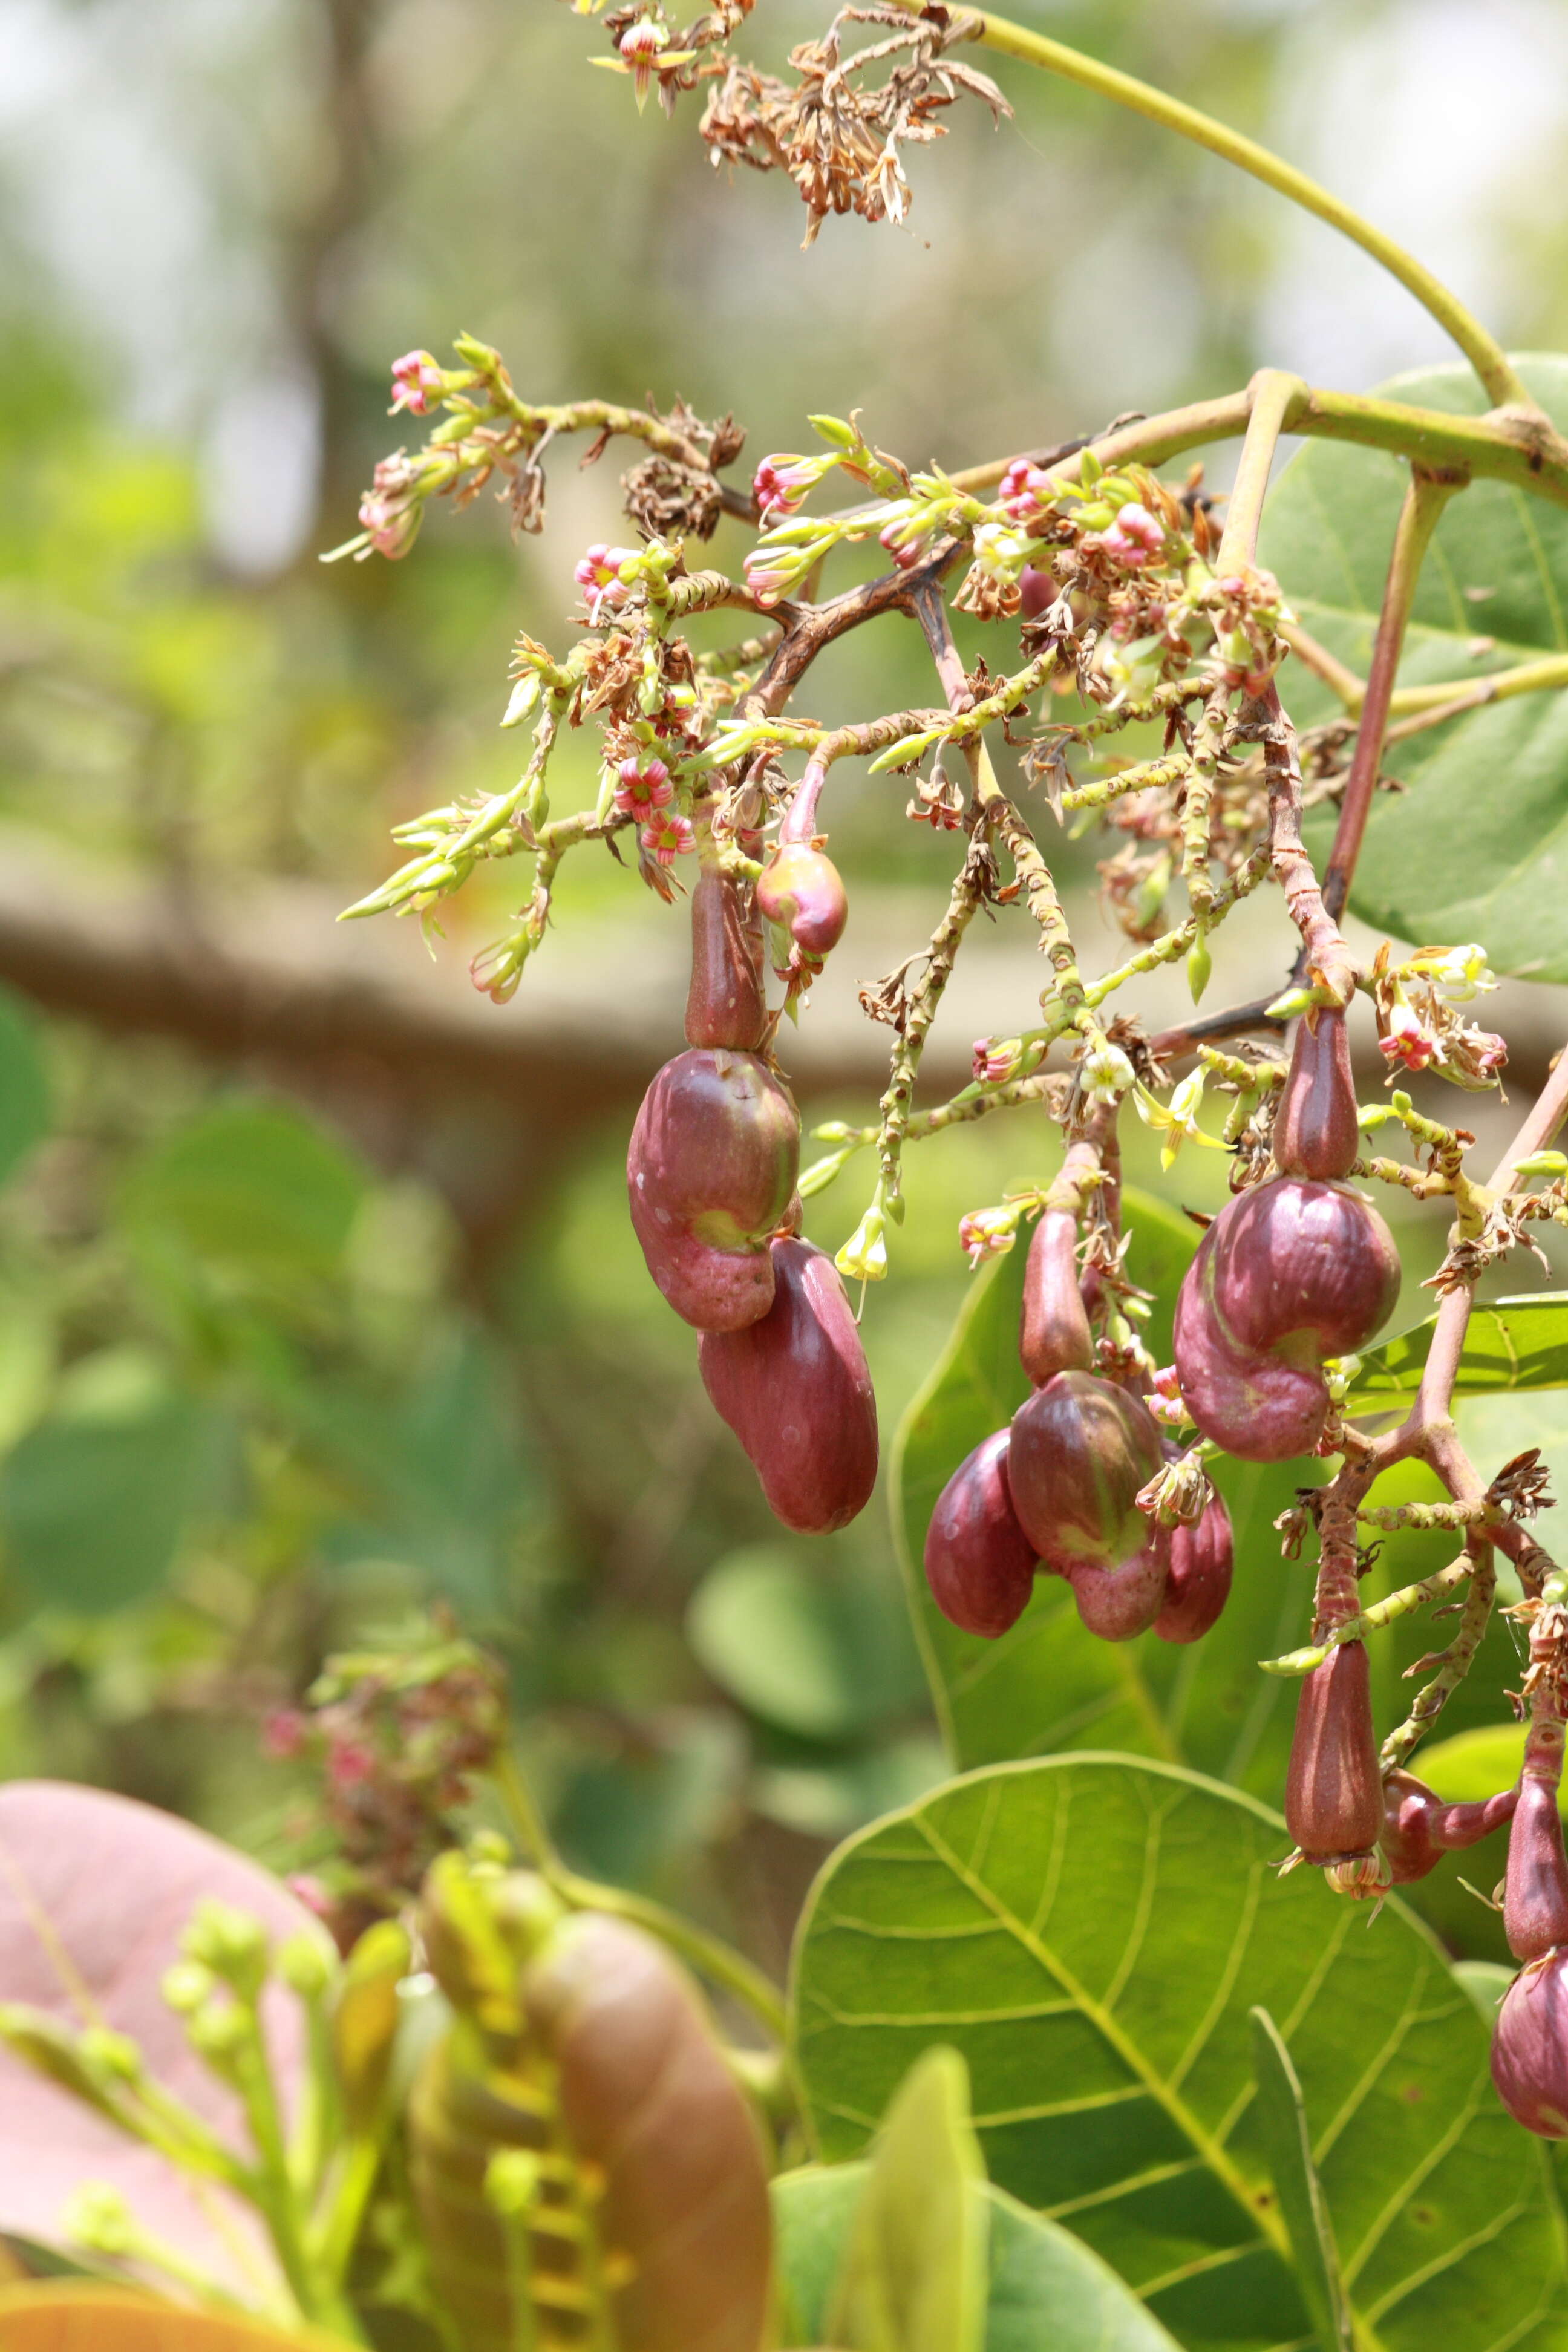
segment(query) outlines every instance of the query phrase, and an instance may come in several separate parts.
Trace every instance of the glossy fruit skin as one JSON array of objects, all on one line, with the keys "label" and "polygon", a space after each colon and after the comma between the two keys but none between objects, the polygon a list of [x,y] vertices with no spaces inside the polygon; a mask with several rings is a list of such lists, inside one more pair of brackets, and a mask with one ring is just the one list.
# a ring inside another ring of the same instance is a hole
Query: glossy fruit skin
[{"label": "glossy fruit skin", "polygon": [[1378,1212],[1344,1186],[1283,1177],[1232,1200],[1210,1225],[1181,1286],[1175,1316],[1174,1355],[1184,1397],[1202,1433],[1239,1459],[1271,1462],[1312,1450],[1321,1434],[1329,1402],[1321,1359],[1354,1351],[1371,1339],[1387,1318],[1399,1293],[1400,1267],[1393,1240]]},{"label": "glossy fruit skin", "polygon": [[845,1527],[861,1511],[874,1488],[879,1452],[875,1397],[858,1329],[833,1260],[807,1241],[791,1236],[771,1244],[775,1293],[768,1314],[741,1330],[703,1333],[699,1350],[701,1376],[711,1402],[741,1442],[757,1471],[769,1506],[784,1525],[801,1534],[822,1534]]},{"label": "glossy fruit skin", "polygon": [[1117,1567],[1144,1549],[1150,1524],[1136,1504],[1137,1494],[1163,1464],[1159,1431],[1141,1397],[1085,1370],[1066,1370],[1054,1375],[1019,1409],[1011,1424],[1008,1476],[1015,1509],[1026,1534],[1047,1565],[1065,1573],[1079,1566]]},{"label": "glossy fruit skin", "polygon": [[1346,1015],[1334,1007],[1318,1013],[1315,1031],[1305,1017],[1298,1023],[1290,1066],[1275,1120],[1272,1141],[1274,1160],[1281,1173],[1323,1181],[1347,1177],[1361,1147]]},{"label": "glossy fruit skin", "polygon": [[1230,1593],[1234,1562],[1234,1538],[1231,1520],[1223,1498],[1215,1494],[1194,1527],[1181,1526],[1171,1531],[1167,1576],[1163,1603],[1152,1623],[1158,1638],[1174,1644],[1193,1643],[1209,1631],[1221,1614]]},{"label": "glossy fruit skin", "polygon": [[788,1214],[798,1170],[799,1118],[787,1093],[758,1056],[723,1049],[691,1049],[664,1066],[647,1092],[633,1129],[626,1165],[632,1221],[654,1280],[676,1311],[701,1330],[733,1330],[761,1318],[773,1303],[773,1270],[768,1241]]},{"label": "glossy fruit skin", "polygon": [[1568,1945],[1568,1868],[1554,1784],[1527,1774],[1522,1780],[1510,1827],[1504,1889],[1503,1922],[1510,1952],[1524,1964],[1541,1958],[1559,1945]]},{"label": "glossy fruit skin", "polygon": [[1512,1817],[1518,1799],[1517,1786],[1485,1801],[1447,1802],[1412,1773],[1398,1769],[1384,1775],[1384,1812],[1382,1842],[1394,1884],[1408,1884],[1427,1875],[1447,1852],[1470,1847]]},{"label": "glossy fruit skin", "polygon": [[1157,1529],[1142,1549],[1120,1565],[1105,1567],[1079,1562],[1065,1570],[1083,1625],[1099,1638],[1117,1643],[1133,1639],[1158,1623],[1166,1599],[1171,1543],[1166,1530]]},{"label": "glossy fruit skin", "polygon": [[1526,1968],[1507,1990],[1494,2031],[1491,2053],[1491,2078],[1501,2102],[1516,2121],[1539,2137],[1554,2140],[1568,2137],[1568,1953],[1559,1953],[1537,1968]]},{"label": "glossy fruit skin", "polygon": [[1288,1828],[1308,1863],[1326,1864],[1371,1851],[1380,1840],[1384,1817],[1382,1781],[1371,1704],[1369,1661],[1363,1643],[1342,1643],[1302,1681],[1287,1780],[1285,1811]]},{"label": "glossy fruit skin", "polygon": [[767,1013],[763,979],[763,933],[753,890],[712,864],[704,864],[693,887],[691,900],[691,971],[685,1020],[688,1045],[752,1051],[760,1045],[766,1032]]},{"label": "glossy fruit skin", "polygon": [[1040,1215],[1031,1240],[1026,1268],[1020,1325],[1019,1355],[1025,1372],[1037,1387],[1066,1370],[1091,1370],[1095,1359],[1090,1326],[1080,1290],[1076,1255],[1077,1231],[1075,1220],[1064,1212],[1047,1210]]},{"label": "glossy fruit skin", "polygon": [[1056,581],[1050,572],[1030,566],[1026,566],[1020,575],[1021,612],[1026,619],[1037,618],[1058,597],[1058,592]]},{"label": "glossy fruit skin", "polygon": [[997,1638],[1016,1622],[1029,1601],[1039,1563],[1036,1549],[1023,1531],[1013,1506],[1007,1471],[1010,1433],[1005,1427],[988,1437],[967,1456],[942,1492],[928,1527],[923,1565],[930,1590],[942,1613],[959,1629],[987,1638]]},{"label": "glossy fruit skin", "polygon": [[796,945],[807,955],[819,958],[829,952],[842,938],[847,918],[847,898],[843,881],[831,859],[805,843],[785,842],[781,844],[756,885],[757,905],[766,919],[788,929]]}]

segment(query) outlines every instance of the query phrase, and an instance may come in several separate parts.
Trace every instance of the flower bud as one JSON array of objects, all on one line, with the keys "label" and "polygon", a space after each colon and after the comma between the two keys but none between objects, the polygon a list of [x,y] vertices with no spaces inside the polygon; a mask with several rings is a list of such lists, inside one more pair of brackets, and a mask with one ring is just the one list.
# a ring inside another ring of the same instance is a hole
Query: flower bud
[{"label": "flower bud", "polygon": [[969,1454],[942,1491],[928,1528],[923,1565],[930,1591],[943,1614],[962,1630],[987,1638],[996,1638],[1016,1622],[1028,1601],[1039,1563],[1036,1550],[1021,1527],[1013,1506],[1007,1469],[1010,1431],[1005,1428],[987,1438]]},{"label": "flower bud", "polygon": [[1291,1835],[1307,1861],[1322,1866],[1366,1857],[1377,1844],[1383,1826],[1384,1808],[1380,1766],[1372,1714],[1369,1663],[1363,1643],[1349,1641],[1334,1648],[1327,1659],[1302,1680],[1287,1780],[1284,1814]]},{"label": "flower bud", "polygon": [[847,915],[847,898],[837,869],[825,854],[804,844],[787,843],[781,845],[758,881],[756,896],[764,919],[788,929],[796,945],[807,955],[819,958],[829,952],[842,937]]},{"label": "flower bud", "polygon": [[1346,1177],[1357,1155],[1360,1139],[1346,1018],[1336,1007],[1304,1015],[1297,1026],[1289,1068],[1273,1127],[1273,1155],[1281,1173],[1321,1181]]},{"label": "flower bud", "polygon": [[1217,1494],[1213,1496],[1195,1526],[1178,1526],[1170,1535],[1168,1566],[1163,1603],[1153,1623],[1158,1638],[1176,1645],[1193,1643],[1207,1633],[1222,1613],[1231,1589],[1234,1555],[1233,1529],[1226,1503]]},{"label": "flower bud", "polygon": [[775,1292],[768,1313],[742,1329],[703,1332],[699,1363],[707,1394],[752,1459],[774,1517],[797,1533],[820,1534],[845,1527],[864,1508],[875,1484],[879,1452],[875,1398],[857,1327],[833,1262],[810,1242],[792,1237],[771,1244]]},{"label": "flower bud", "polygon": [[1521,1963],[1538,1960],[1561,1945],[1568,1945],[1568,1872],[1555,1784],[1527,1773],[1521,1780],[1510,1832],[1503,1908],[1504,1929],[1510,1951]]},{"label": "flower bud", "polygon": [[1082,1563],[1115,1567],[1142,1550],[1150,1533],[1136,1496],[1163,1462],[1158,1429],[1141,1398],[1088,1371],[1070,1370],[1058,1372],[1036,1391],[1014,1417],[1008,1465],[1009,1486],[1019,1521],[1042,1559],[1062,1571]]},{"label": "flower bud", "polygon": [[798,1170],[798,1118],[789,1096],[763,1062],[747,1053],[694,1049],[673,1059],[655,1077],[639,1110],[628,1150],[627,1176],[632,1221],[653,1277],[677,1312],[701,1330],[732,1330],[761,1318],[773,1302],[773,1274],[768,1244],[790,1208]]},{"label": "flower bud", "polygon": [[1062,1370],[1089,1370],[1096,1361],[1089,1324],[1079,1286],[1076,1222],[1068,1213],[1045,1209],[1036,1226],[1026,1266],[1020,1327],[1019,1351],[1023,1370],[1037,1388]]},{"label": "flower bud", "polygon": [[1500,2100],[1516,2121],[1539,2137],[1552,2140],[1568,2137],[1568,1956],[1558,1952],[1538,1968],[1526,1968],[1508,1989],[1494,2031],[1491,2056],[1492,2080]]},{"label": "flower bud", "polygon": [[1447,1803],[1412,1773],[1397,1769],[1385,1775],[1384,1784],[1384,1816],[1382,1842],[1395,1885],[1411,1883],[1426,1875],[1447,1852],[1468,1847],[1511,1818],[1519,1798],[1517,1786],[1485,1801]]},{"label": "flower bud", "polygon": [[1022,613],[1026,619],[1037,619],[1056,600],[1058,593],[1057,583],[1050,572],[1030,565],[1023,570],[1019,581]]}]

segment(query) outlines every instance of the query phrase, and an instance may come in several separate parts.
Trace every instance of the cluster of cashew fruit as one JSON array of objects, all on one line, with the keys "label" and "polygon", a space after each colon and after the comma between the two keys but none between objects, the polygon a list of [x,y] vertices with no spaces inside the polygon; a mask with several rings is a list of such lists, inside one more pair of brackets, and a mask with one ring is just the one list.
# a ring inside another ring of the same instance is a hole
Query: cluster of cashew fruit
[{"label": "cluster of cashew fruit", "polygon": [[775,1517],[795,1531],[819,1535],[845,1526],[864,1507],[875,1484],[879,1447],[874,1395],[856,1324],[833,1261],[800,1234],[798,1112],[769,1052],[775,1017],[767,1009],[763,971],[764,919],[790,942],[782,974],[791,987],[810,977],[842,932],[846,910],[843,885],[827,857],[790,827],[815,815],[797,803],[757,884],[728,868],[710,834],[692,895],[692,962],[685,1026],[689,1049],[659,1070],[640,1106],[628,1149],[627,1174],[631,1218],[653,1279],[671,1307],[700,1333],[700,1369],[709,1397],[748,1454]]}]

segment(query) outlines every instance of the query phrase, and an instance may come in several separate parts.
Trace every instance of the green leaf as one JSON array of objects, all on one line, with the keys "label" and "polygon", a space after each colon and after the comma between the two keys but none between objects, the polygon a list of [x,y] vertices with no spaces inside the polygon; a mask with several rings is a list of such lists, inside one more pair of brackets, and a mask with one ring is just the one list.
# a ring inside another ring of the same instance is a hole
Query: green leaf
[{"label": "green leaf", "polygon": [[[1457,1394],[1474,1396],[1513,1391],[1568,1387],[1568,1293],[1544,1292],[1501,1299],[1472,1308],[1457,1383]],[[1365,1352],[1352,1394],[1354,1406],[1370,1408],[1375,1398],[1412,1396],[1419,1386],[1437,1318],[1435,1314]]]},{"label": "green leaf", "polygon": [[[1026,1254],[1022,1243],[977,1278],[947,1347],[912,1402],[895,1443],[891,1486],[894,1522],[910,1601],[940,1717],[954,1764],[964,1767],[1068,1748],[1111,1747],[1187,1763],[1272,1795],[1282,1782],[1294,1705],[1286,1686],[1258,1674],[1256,1663],[1302,1638],[1310,1597],[1307,1572],[1281,1562],[1272,1521],[1321,1470],[1310,1461],[1264,1466],[1221,1462],[1216,1477],[1232,1513],[1239,1571],[1225,1615],[1200,1644],[1173,1648],[1149,1633],[1132,1643],[1108,1645],[1083,1629],[1065,1581],[1042,1575],[1020,1621],[1002,1638],[989,1642],[953,1628],[931,1601],[921,1566],[926,1528],[941,1489],[973,1445],[1005,1423],[1029,1392],[1016,1345]],[[1157,1294],[1150,1342],[1159,1360],[1169,1360],[1171,1306],[1197,1237],[1194,1227],[1161,1202],[1129,1189],[1123,1201],[1134,1279]]]},{"label": "green leaf", "polygon": [[967,2072],[957,2052],[936,2046],[921,2053],[892,2101],[877,2140],[830,2300],[825,2335],[846,2352],[980,2352],[984,2325],[987,2208],[973,2192],[985,2177],[970,2120]]},{"label": "green leaf", "polygon": [[221,1281],[244,1285],[309,1282],[336,1270],[367,1188],[360,1165],[324,1130],[286,1105],[236,1099],[220,1104],[147,1152],[132,1166],[121,1190],[121,1213],[133,1240],[153,1263],[177,1274],[193,1265]]},{"label": "green leaf", "polygon": [[[1451,1802],[1483,1801],[1518,1780],[1524,1757],[1525,1726],[1501,1722],[1474,1727],[1420,1748],[1412,1768],[1439,1796]],[[1559,1789],[1560,1810],[1568,1806],[1568,1790]]]},{"label": "green leaf", "polygon": [[867,1832],[829,1860],[799,1933],[795,1979],[795,2058],[816,2152],[826,2162],[858,2157],[916,2054],[934,2042],[958,2048],[971,2069],[976,2128],[993,2179],[1049,2219],[1064,2221],[1116,2269],[1188,2352],[1249,2352],[1310,2343],[1312,2332],[1264,2154],[1252,2070],[1248,2009],[1267,2005],[1294,2061],[1363,2352],[1486,2352],[1502,2343],[1554,2352],[1568,2344],[1568,2297],[1541,2151],[1510,2125],[1489,2087],[1487,2035],[1436,1941],[1394,1902],[1376,1918],[1331,1897],[1314,1872],[1276,1874],[1289,1843],[1278,1819],[1251,1799],[1171,1766],[1110,1757],[1068,1756],[973,1774]]},{"label": "green leaf", "polygon": [[47,1132],[50,1121],[49,1086],[36,1018],[14,992],[0,986],[0,1183],[9,1179]]},{"label": "green leaf", "polygon": [[228,1425],[208,1408],[188,1396],[165,1395],[129,1400],[127,1411],[100,1417],[57,1415],[36,1427],[13,1449],[0,1475],[0,1527],[8,1563],[50,1604],[93,1613],[115,1610],[158,1589],[174,1559],[189,1519],[216,1484]]},{"label": "green leaf", "polygon": [[1250,2012],[1260,2137],[1289,2234],[1298,2279],[1322,2347],[1351,2348],[1349,2317],[1333,2232],[1314,2160],[1300,2080],[1282,2036],[1267,2010],[1256,2006]]},{"label": "green leaf", "polygon": [[[1005,2193],[988,2184],[973,2187],[970,2193],[987,2209],[987,2291],[984,2352],[1178,2352],[1171,2338],[1105,2263],[1060,2225],[1044,2221]],[[826,2342],[827,2299],[870,2167],[859,2164],[805,2168],[774,2180],[772,2191],[788,2344],[803,2346]]]},{"label": "green leaf", "polygon": [[[1350,904],[1366,922],[1412,942],[1481,941],[1497,970],[1542,980],[1568,980],[1568,926],[1563,921],[1563,861],[1568,840],[1568,694],[1537,693],[1480,709],[1393,746],[1384,765],[1410,789],[1375,800]],[[1399,682],[1403,686],[1464,680],[1568,649],[1568,512],[1500,483],[1479,480],[1447,505],[1422,572]],[[1408,468],[1384,453],[1314,440],[1292,459],[1269,499],[1259,552],[1304,625],[1364,676]],[[1469,369],[1457,363],[1403,375],[1381,389],[1392,397],[1447,413],[1479,414],[1487,403]],[[1568,358],[1542,354],[1520,363],[1525,384],[1561,426],[1568,421]],[[1326,717],[1339,706],[1292,661],[1285,694],[1299,720]],[[1309,846],[1321,847],[1332,813],[1309,828]]]},{"label": "green leaf", "polygon": [[814,1740],[837,1741],[908,1706],[920,1690],[920,1669],[897,1594],[864,1559],[817,1559],[805,1549],[779,1542],[744,1547],[717,1563],[695,1593],[688,1616],[688,1636],[698,1660],[716,1683],[748,1710],[785,1730]]},{"label": "green leaf", "polygon": [[1498,2007],[1518,1971],[1512,1966],[1498,1962],[1467,1960],[1455,1963],[1453,1973],[1472,2000],[1489,2034],[1495,2025]]}]

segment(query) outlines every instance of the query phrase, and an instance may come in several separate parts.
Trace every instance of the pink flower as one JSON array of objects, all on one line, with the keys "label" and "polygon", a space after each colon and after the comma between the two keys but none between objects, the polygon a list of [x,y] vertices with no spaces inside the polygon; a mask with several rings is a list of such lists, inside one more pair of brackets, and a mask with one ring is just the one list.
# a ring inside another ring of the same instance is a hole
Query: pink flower
[{"label": "pink flower", "polygon": [[743,564],[748,587],[759,605],[766,607],[775,604],[794,581],[795,573],[787,565],[777,560],[776,551],[758,549],[749,551]]},{"label": "pink flower", "polygon": [[263,1752],[271,1759],[284,1760],[298,1757],[303,1749],[307,1728],[306,1717],[299,1708],[280,1708],[272,1709],[262,1721],[261,1735]]},{"label": "pink flower", "polygon": [[918,563],[931,536],[930,527],[914,528],[909,520],[900,520],[887,524],[879,534],[879,541],[900,569],[910,569]]},{"label": "pink flower", "polygon": [[974,1041],[972,1052],[972,1074],[976,1083],[997,1083],[1006,1080],[1015,1074],[1019,1055],[1019,1041],[1016,1039],[998,1041],[987,1037]]},{"label": "pink flower", "polygon": [[378,1769],[378,1759],[367,1745],[349,1739],[334,1742],[331,1748],[328,1760],[328,1779],[332,1788],[341,1792],[361,1786],[374,1777]]},{"label": "pink flower", "polygon": [[640,821],[652,820],[656,812],[668,806],[674,798],[674,788],[665,763],[656,757],[642,762],[633,757],[622,761],[617,772],[620,780],[614,795],[616,809]]},{"label": "pink flower", "polygon": [[660,866],[672,866],[677,856],[691,852],[695,846],[695,833],[690,820],[672,812],[665,812],[643,827],[639,835],[642,847],[652,855]]},{"label": "pink flower", "polygon": [[574,577],[590,604],[590,620],[596,624],[601,607],[607,604],[613,611],[624,604],[630,592],[628,584],[619,578],[620,566],[635,558],[637,551],[611,547],[601,541],[591,545],[574,565]]},{"label": "pink flower", "polygon": [[826,461],[786,453],[764,457],[756,469],[752,487],[764,522],[795,514],[826,469]]},{"label": "pink flower", "polygon": [[1505,1040],[1498,1034],[1476,1030],[1467,1032],[1467,1043],[1471,1044],[1477,1068],[1482,1072],[1490,1075],[1503,1067],[1508,1060],[1508,1047]]},{"label": "pink flower", "polygon": [[416,349],[392,362],[393,397],[390,415],[405,409],[421,416],[428,413],[430,394],[440,396],[446,387],[443,372],[429,352]]},{"label": "pink flower", "polygon": [[1100,548],[1125,569],[1137,569],[1158,557],[1165,545],[1165,533],[1162,523],[1145,508],[1134,500],[1121,507],[1112,523],[1105,531],[1093,535],[1088,544]]},{"label": "pink flower", "polygon": [[1040,519],[1054,492],[1048,475],[1026,458],[1019,457],[1011,461],[999,486],[998,501],[1013,521],[1021,525],[1027,525]]},{"label": "pink flower", "polygon": [[1005,1206],[969,1213],[961,1219],[959,1239],[973,1270],[989,1258],[1008,1253],[1016,1244],[1018,1218],[1016,1210]]},{"label": "pink flower", "polygon": [[374,491],[362,501],[357,519],[368,535],[372,549],[388,560],[396,561],[408,551],[418,530],[422,509],[405,490],[387,497]]},{"label": "pink flower", "polygon": [[622,35],[618,46],[622,60],[633,73],[639,109],[646,100],[653,66],[660,51],[668,45],[668,31],[652,19],[646,17],[628,27]]},{"label": "pink flower", "polygon": [[1182,1398],[1176,1369],[1173,1365],[1157,1370],[1152,1375],[1152,1391],[1146,1401],[1151,1414],[1157,1422],[1179,1429],[1191,1419]]},{"label": "pink flower", "polygon": [[1380,1038],[1380,1049],[1390,1065],[1397,1061],[1412,1071],[1422,1071],[1432,1063],[1437,1053],[1437,1042],[1422,1025],[1413,1008],[1405,1002],[1396,1002],[1388,1012],[1388,1033]]}]

